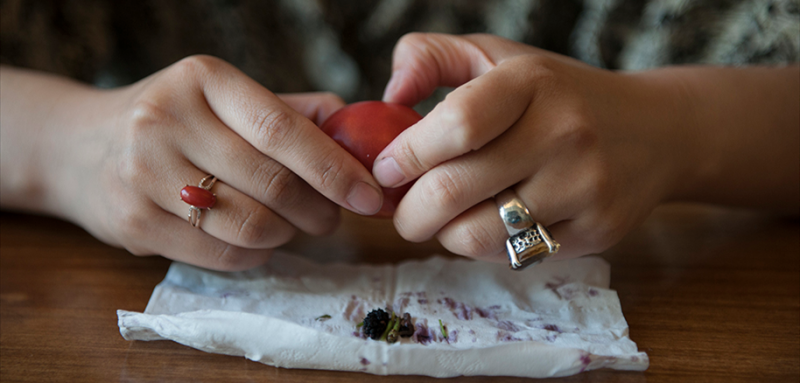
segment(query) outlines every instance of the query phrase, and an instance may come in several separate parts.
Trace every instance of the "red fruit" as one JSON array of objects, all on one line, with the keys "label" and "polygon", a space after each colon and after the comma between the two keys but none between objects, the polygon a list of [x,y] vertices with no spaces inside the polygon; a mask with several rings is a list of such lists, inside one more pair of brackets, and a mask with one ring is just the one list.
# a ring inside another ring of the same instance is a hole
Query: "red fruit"
[{"label": "red fruit", "polygon": [[[378,101],[365,101],[348,105],[339,110],[332,115],[321,125],[321,129],[356,158],[371,172],[376,156],[396,137],[407,128],[419,121],[422,117],[414,110],[403,105],[386,103]],[[410,188],[412,183],[396,188],[383,188],[384,200],[382,209],[374,216],[384,218],[391,218],[399,202]]]},{"label": "red fruit", "polygon": [[181,198],[184,202],[201,209],[209,209],[215,205],[216,197],[211,192],[202,188],[195,186],[190,186],[186,185],[180,192]]}]

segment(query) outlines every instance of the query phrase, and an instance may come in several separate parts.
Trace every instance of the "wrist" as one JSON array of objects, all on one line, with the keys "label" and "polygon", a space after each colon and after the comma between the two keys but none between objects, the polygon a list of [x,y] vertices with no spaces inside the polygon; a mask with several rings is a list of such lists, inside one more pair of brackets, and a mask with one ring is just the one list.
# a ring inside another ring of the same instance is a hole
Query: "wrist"
[{"label": "wrist", "polygon": [[697,93],[678,72],[668,68],[650,71],[624,74],[632,83],[631,106],[632,118],[628,120],[637,126],[633,130],[647,130],[641,133],[645,138],[652,153],[657,159],[653,165],[652,175],[660,178],[659,185],[660,189],[658,203],[691,199],[708,169],[712,167],[715,149],[709,145],[715,141],[710,137],[705,137],[697,111],[700,106]]},{"label": "wrist", "polygon": [[83,150],[75,138],[75,131],[90,126],[87,120],[103,107],[91,104],[99,91],[64,78],[31,71],[4,67],[2,85],[2,175],[0,184],[3,208],[35,212],[53,215],[68,219],[74,219],[67,210],[76,188],[71,185],[70,174],[80,170],[74,168],[70,158],[71,152]]},{"label": "wrist", "polygon": [[641,75],[661,88],[673,110],[668,130],[681,139],[670,144],[680,146],[679,157],[667,157],[680,166],[677,181],[666,199],[763,208],[781,211],[798,211],[800,153],[797,149],[797,141],[800,136],[797,99],[800,92],[796,66],[785,68],[759,67],[734,68],[716,67],[676,67],[646,72]]},{"label": "wrist", "polygon": [[97,177],[98,164],[102,164],[105,156],[110,148],[104,131],[110,131],[112,119],[108,117],[110,112],[109,94],[114,91],[100,90],[72,82],[68,88],[52,99],[53,103],[52,112],[42,130],[42,141],[38,149],[41,160],[39,184],[44,192],[40,202],[47,213],[78,223],[83,224],[81,217],[87,213],[86,195],[91,195],[93,191],[87,188],[92,183],[91,178]]}]

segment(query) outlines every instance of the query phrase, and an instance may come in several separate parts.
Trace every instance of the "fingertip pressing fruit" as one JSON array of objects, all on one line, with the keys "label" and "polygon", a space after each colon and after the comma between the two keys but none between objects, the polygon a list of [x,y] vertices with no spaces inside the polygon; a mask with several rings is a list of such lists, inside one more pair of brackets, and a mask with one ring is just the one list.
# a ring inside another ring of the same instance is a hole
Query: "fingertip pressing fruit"
[{"label": "fingertip pressing fruit", "polygon": [[[386,103],[379,101],[365,101],[351,104],[342,108],[329,117],[321,126],[321,130],[330,136],[335,141],[363,164],[371,172],[376,156],[403,131],[420,120],[422,116],[409,107],[399,104]],[[384,218],[391,218],[401,199],[411,187],[412,182],[396,188],[383,188],[384,200],[382,208],[374,216]]]}]

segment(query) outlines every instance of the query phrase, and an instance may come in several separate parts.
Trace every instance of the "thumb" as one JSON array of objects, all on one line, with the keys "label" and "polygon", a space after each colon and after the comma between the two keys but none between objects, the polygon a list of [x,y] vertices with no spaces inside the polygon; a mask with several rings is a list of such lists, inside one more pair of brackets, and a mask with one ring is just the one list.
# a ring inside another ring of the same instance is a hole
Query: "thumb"
[{"label": "thumb", "polygon": [[393,53],[393,73],[384,93],[383,101],[412,106],[431,95],[438,86],[457,87],[495,67],[496,63],[488,56],[480,46],[466,37],[431,33],[412,33],[404,36],[398,41]]}]

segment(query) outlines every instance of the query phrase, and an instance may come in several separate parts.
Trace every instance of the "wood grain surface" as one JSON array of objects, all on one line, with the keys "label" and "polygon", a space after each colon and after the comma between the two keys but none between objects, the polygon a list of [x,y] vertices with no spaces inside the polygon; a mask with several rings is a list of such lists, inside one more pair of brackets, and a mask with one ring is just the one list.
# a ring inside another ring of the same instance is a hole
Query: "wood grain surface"
[{"label": "wood grain surface", "polygon": [[[552,381],[579,382],[745,382],[800,382],[800,224],[797,219],[784,219],[760,213],[683,205],[661,207],[640,227],[616,246],[601,255],[612,264],[611,288],[617,289],[633,340],[650,356],[651,366],[645,373],[598,370]],[[381,377],[359,373],[274,368],[240,358],[206,353],[169,341],[125,341],[118,332],[116,309],[143,311],[156,284],[164,277],[170,261],[159,257],[138,257],[103,244],[75,225],[49,218],[3,212],[0,216],[0,382],[82,381],[369,382],[418,382],[439,380],[416,376]],[[411,244],[399,238],[390,222],[345,215],[342,226],[332,237],[297,237],[286,248],[316,260],[383,263],[447,252],[434,242]],[[524,381],[516,378],[464,377],[451,380],[473,382],[498,381]]]}]

